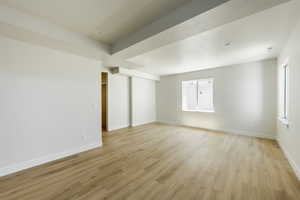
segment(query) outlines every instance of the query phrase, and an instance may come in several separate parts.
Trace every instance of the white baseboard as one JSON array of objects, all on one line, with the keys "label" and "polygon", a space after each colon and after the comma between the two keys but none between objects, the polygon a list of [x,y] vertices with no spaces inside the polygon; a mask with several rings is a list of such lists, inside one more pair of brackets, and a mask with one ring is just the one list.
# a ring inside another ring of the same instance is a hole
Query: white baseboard
[{"label": "white baseboard", "polygon": [[152,121],[145,122],[139,123],[133,123],[132,126],[133,127],[144,125],[156,122],[158,121],[154,120]]},{"label": "white baseboard", "polygon": [[161,120],[157,122],[168,124],[180,126],[185,126],[195,128],[204,129],[214,131],[230,133],[232,134],[239,135],[254,137],[262,138],[267,139],[271,139],[275,140],[276,138],[276,136],[270,135],[265,133],[253,132],[245,131],[241,130],[237,130],[221,129],[207,128],[194,126],[186,125],[174,122]]},{"label": "white baseboard", "polygon": [[279,139],[277,139],[279,145],[287,159],[291,166],[293,170],[299,181],[300,181],[300,167],[298,167],[296,163],[293,159],[291,155],[287,150],[283,144],[281,143]]},{"label": "white baseboard", "polygon": [[108,127],[108,131],[113,131],[121,129],[130,127],[130,125],[123,125],[125,126],[120,126]]},{"label": "white baseboard", "polygon": [[130,125],[120,126],[110,127],[109,126],[108,131],[115,131],[125,128],[140,126],[152,123],[157,122],[156,120],[147,122],[139,123],[133,123]]},{"label": "white baseboard", "polygon": [[240,130],[229,130],[223,129],[225,130],[220,129],[219,131],[221,131],[234,134],[239,135],[247,136],[251,137],[255,137],[259,138],[268,139],[276,140],[276,136],[274,135],[272,135],[260,132],[252,132]]},{"label": "white baseboard", "polygon": [[113,131],[125,128],[134,127],[144,125],[151,123],[153,123],[157,121],[155,120],[153,121],[146,122],[140,123],[133,123],[132,125],[118,126],[110,127],[109,126],[108,131]]},{"label": "white baseboard", "polygon": [[103,145],[100,143],[92,143],[94,144],[89,144],[84,146],[78,147],[80,148],[70,150],[63,152],[49,155],[34,159],[26,161],[25,161],[11,165],[1,168],[0,169],[0,177],[3,176],[14,173],[19,171],[37,166],[43,164],[56,160],[70,156],[76,154],[86,151],[96,148],[100,147]]}]

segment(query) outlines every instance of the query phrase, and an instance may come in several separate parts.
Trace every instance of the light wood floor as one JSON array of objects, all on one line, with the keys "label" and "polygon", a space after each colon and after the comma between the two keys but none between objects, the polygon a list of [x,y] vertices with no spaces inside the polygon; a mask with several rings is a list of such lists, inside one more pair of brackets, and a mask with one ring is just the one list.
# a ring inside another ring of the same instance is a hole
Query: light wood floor
[{"label": "light wood floor", "polygon": [[187,200],[191,199],[210,200],[300,200],[300,185],[287,161],[275,141],[205,131],[197,129],[156,124],[152,124],[133,128],[125,129],[105,134],[103,147],[17,173],[0,179],[0,200],[12,199],[29,200],[57,200],[66,199],[79,200],[122,199],[145,200],[151,199],[158,200],[172,199]]}]

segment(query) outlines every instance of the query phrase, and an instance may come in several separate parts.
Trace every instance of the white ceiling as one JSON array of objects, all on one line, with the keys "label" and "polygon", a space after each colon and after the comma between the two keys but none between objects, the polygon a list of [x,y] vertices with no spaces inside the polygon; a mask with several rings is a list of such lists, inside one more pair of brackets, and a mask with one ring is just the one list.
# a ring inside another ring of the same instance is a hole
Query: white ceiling
[{"label": "white ceiling", "polygon": [[262,11],[290,1],[291,0],[194,0],[185,4],[152,23],[145,26],[126,37],[112,44],[112,51],[113,55],[124,59],[128,59],[156,49],[188,38],[207,31],[235,21]]},{"label": "white ceiling", "polygon": [[73,31],[81,33],[105,43],[112,43],[159,18],[170,11],[180,6],[184,3],[191,1],[189,0],[0,0],[0,4],[11,7],[30,14],[34,16],[41,17],[52,22],[63,26]]},{"label": "white ceiling", "polygon": [[[200,0],[204,4],[212,1],[223,4],[208,10],[198,15],[177,24],[174,24],[167,29],[149,36],[126,47],[121,51],[112,55],[108,53],[113,45],[106,45],[104,64],[108,66],[132,67],[138,70],[158,75],[166,75],[247,62],[276,57],[286,41],[291,30],[299,16],[300,0],[218,0]],[[181,18],[192,10],[199,11],[202,7],[198,0],[63,0],[0,0],[0,5],[8,12],[3,15],[5,19],[7,13],[13,14],[9,19],[23,30],[25,24],[29,31],[28,34],[32,32],[32,28],[40,28],[43,34],[52,31],[54,27],[62,26],[78,34],[80,44],[89,39],[88,44],[92,44],[94,53],[102,45],[81,35],[82,34],[96,40],[111,44],[129,41],[134,37],[146,30],[161,30],[151,26],[153,21],[160,22],[156,26],[166,25],[170,22],[174,22],[176,18]],[[15,9],[33,18],[29,20],[17,19]],[[33,23],[34,19],[44,22],[42,27],[40,23]],[[228,47],[224,44],[228,42],[232,43]],[[271,51],[267,51],[269,47],[273,47]],[[61,34],[68,37],[71,34]],[[12,25],[4,20],[5,24]]]},{"label": "white ceiling", "polygon": [[[138,69],[146,72],[161,75],[165,75],[221,66],[246,62],[276,57],[287,39],[292,28],[295,24],[298,18],[299,8],[299,1],[298,0],[283,4],[222,26],[205,32],[189,38],[135,57],[127,60],[146,67]],[[231,46],[225,46],[226,42],[231,42]],[[269,46],[273,48],[271,51],[268,51]]]}]

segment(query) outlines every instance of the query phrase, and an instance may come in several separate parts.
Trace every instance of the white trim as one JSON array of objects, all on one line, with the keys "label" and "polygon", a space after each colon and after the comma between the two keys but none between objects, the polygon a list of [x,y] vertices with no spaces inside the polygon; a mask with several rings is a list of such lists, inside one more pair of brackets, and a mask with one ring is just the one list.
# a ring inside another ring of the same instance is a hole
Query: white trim
[{"label": "white trim", "polygon": [[163,120],[159,120],[156,122],[169,125],[180,126],[180,124],[172,121]]},{"label": "white trim", "polygon": [[285,59],[285,60],[282,64],[282,66],[289,65],[289,59],[290,61],[289,57]]},{"label": "white trim", "polygon": [[236,135],[240,135],[245,136],[261,138],[265,139],[269,139],[276,140],[276,136],[261,132],[253,132],[241,130],[231,130],[221,129],[218,131],[221,131],[234,134]]},{"label": "white trim", "polygon": [[280,81],[283,81],[279,84],[281,84],[282,93],[281,95],[282,97],[281,102],[282,100],[280,107],[281,107],[280,112],[280,119],[279,119],[281,122],[282,123],[288,127],[289,111],[289,98],[290,94],[289,90],[290,84],[289,78],[290,80],[289,65],[289,59],[286,59],[286,60],[282,66],[283,71],[281,74],[282,77],[283,75],[283,80]]},{"label": "white trim", "polygon": [[70,150],[63,152],[49,155],[34,159],[14,164],[1,168],[0,169],[0,177],[3,176],[14,173],[19,171],[37,166],[43,164],[56,160],[70,156],[76,154],[86,151],[96,148],[101,147],[102,145],[102,143],[98,142],[100,143],[94,143],[79,147],[80,148]]},{"label": "white trim", "polygon": [[297,165],[295,161],[293,159],[291,155],[280,141],[280,139],[277,139],[279,145],[288,161],[292,168],[295,174],[299,181],[300,181],[300,169]]},{"label": "white trim", "polygon": [[111,67],[111,70],[114,75],[116,73],[131,77],[136,77],[140,78],[147,79],[155,81],[159,81],[160,80],[160,76],[147,73],[136,70],[124,68],[125,67]]},{"label": "white trim", "polygon": [[131,126],[129,123],[128,125],[124,125],[118,126],[108,127],[108,131],[113,131],[125,128],[129,128]]},{"label": "white trim", "polygon": [[198,109],[200,110],[194,110],[182,109],[182,112],[193,112],[208,113],[215,113],[215,110],[214,109],[210,110]]},{"label": "white trim", "polygon": [[118,126],[111,128],[108,129],[109,133],[110,131],[114,131],[126,128],[134,127],[148,124],[158,122],[155,120],[152,121],[139,123],[134,123],[130,125],[124,126]]},{"label": "white trim", "polygon": [[221,129],[209,128],[201,127],[188,125],[167,121],[161,120],[157,122],[173,125],[182,126],[183,126],[195,128],[204,129],[214,131],[216,131],[228,133],[236,135],[248,136],[252,137],[256,137],[260,138],[269,139],[275,140],[277,136],[264,133],[256,132],[252,132],[241,130],[225,129],[219,128]]},{"label": "white trim", "polygon": [[290,123],[288,119],[280,117],[277,119],[284,125],[288,128]]},{"label": "white trim", "polygon": [[132,123],[132,127],[134,127],[148,124],[158,122],[155,120],[152,121],[139,123]]},{"label": "white trim", "polygon": [[[198,78],[200,79],[182,80],[181,82],[181,86],[180,84],[181,90],[181,100],[182,98],[181,105],[181,111],[186,112],[196,112],[209,113],[213,113],[215,112],[214,107],[214,89],[215,85],[214,82],[214,78]],[[197,82],[197,87],[196,91],[197,95],[197,102],[193,109],[189,109],[183,107],[186,107],[183,105],[184,101],[184,94],[183,90],[184,86],[183,86],[185,82]],[[212,104],[210,108],[199,108],[199,82],[209,82],[207,83],[211,84],[211,92],[212,98],[210,103]]]}]

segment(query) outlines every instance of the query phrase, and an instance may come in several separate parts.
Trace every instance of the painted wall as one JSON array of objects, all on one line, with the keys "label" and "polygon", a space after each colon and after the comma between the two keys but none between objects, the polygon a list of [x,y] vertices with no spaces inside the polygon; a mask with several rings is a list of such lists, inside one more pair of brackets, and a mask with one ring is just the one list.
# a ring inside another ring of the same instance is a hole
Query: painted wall
[{"label": "painted wall", "polygon": [[[276,97],[277,99],[276,85],[277,61],[274,59],[224,67],[181,74],[161,77],[160,83],[159,81],[156,86],[157,92],[157,107],[158,121],[204,128],[227,131],[234,133],[246,135],[274,138],[276,131]],[[200,79],[203,78],[214,78],[214,103],[215,113],[190,112],[183,112],[181,109],[181,81],[186,80]]]},{"label": "painted wall", "polygon": [[[101,60],[107,61],[109,57],[109,46],[89,39],[80,34],[72,32],[42,19],[38,19],[14,9],[0,5],[0,120],[0,176],[34,166],[93,148],[102,145],[100,129],[101,123],[100,117],[101,109],[99,105],[100,99],[99,72],[108,70],[103,68]],[[122,128],[130,125],[130,114],[129,77],[121,76],[110,76],[110,92],[109,96],[110,118],[112,129]],[[114,61],[110,61],[113,66]]]},{"label": "painted wall", "polygon": [[[277,123],[278,136],[278,140],[282,148],[285,152],[290,162],[297,174],[300,180],[300,91],[300,45],[299,47],[300,39],[300,18],[299,22],[294,30],[291,35],[287,44],[279,57],[278,62],[278,73],[279,77],[282,78],[282,66],[288,59],[289,71],[289,104],[288,112],[289,124],[289,129],[279,121]],[[279,94],[279,98],[277,99],[281,100],[281,91],[282,84],[280,78],[278,83]],[[280,101],[278,103],[278,110],[280,113],[282,102]],[[278,113],[278,117],[281,115]]]},{"label": "painted wall", "polygon": [[122,128],[129,127],[130,125],[130,78],[127,76],[116,74],[109,74],[108,79],[108,130],[110,131]]},{"label": "painted wall", "polygon": [[108,127],[109,131],[123,128],[131,126],[135,126],[143,124],[150,123],[156,121],[156,110],[155,85],[155,81],[136,77],[131,77],[119,74],[109,74],[108,94],[108,108],[109,112],[108,117]]},{"label": "painted wall", "polygon": [[82,151],[93,148],[98,147],[102,144],[100,131],[99,82],[99,74],[102,68],[102,62],[70,54],[10,39],[0,36],[0,139],[0,175],[6,174]]},{"label": "painted wall", "polygon": [[155,81],[136,77],[132,77],[131,80],[131,91],[132,97],[131,95],[132,122],[132,126],[136,126],[156,121],[156,94]]}]

